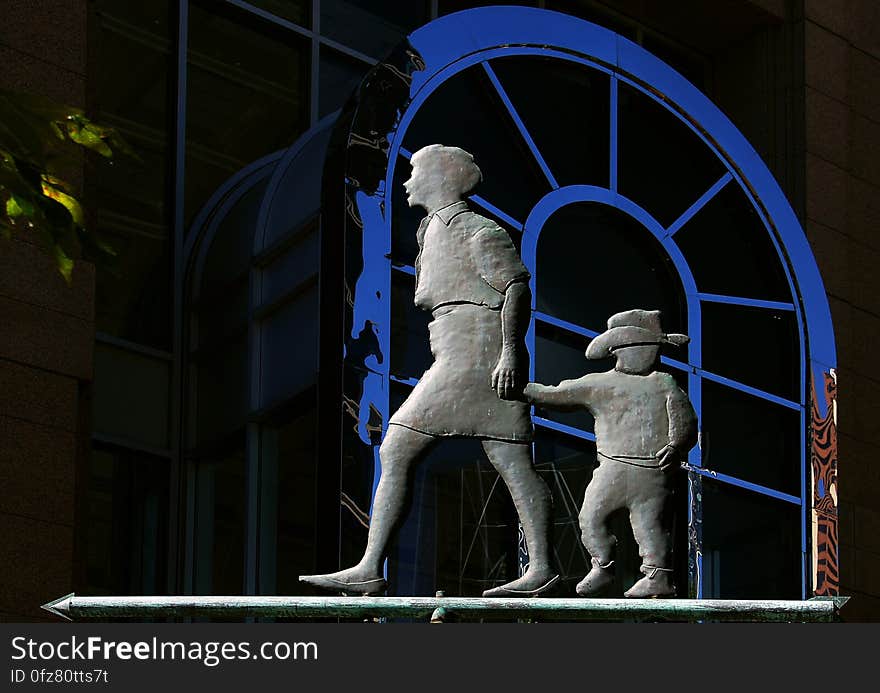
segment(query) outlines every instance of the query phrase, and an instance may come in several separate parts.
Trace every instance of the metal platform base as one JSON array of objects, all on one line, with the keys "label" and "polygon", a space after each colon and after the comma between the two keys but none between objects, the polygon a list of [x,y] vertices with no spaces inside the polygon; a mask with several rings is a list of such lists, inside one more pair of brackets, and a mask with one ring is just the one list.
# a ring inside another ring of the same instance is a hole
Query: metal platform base
[{"label": "metal platform base", "polygon": [[389,618],[430,619],[433,623],[454,620],[503,619],[603,621],[633,620],[646,621],[834,622],[849,597],[819,597],[807,600],[631,599],[543,598],[531,599],[430,597],[177,596],[87,597],[72,593],[44,605],[43,609],[68,620],[85,620],[191,618],[272,618],[297,619],[334,618]]}]

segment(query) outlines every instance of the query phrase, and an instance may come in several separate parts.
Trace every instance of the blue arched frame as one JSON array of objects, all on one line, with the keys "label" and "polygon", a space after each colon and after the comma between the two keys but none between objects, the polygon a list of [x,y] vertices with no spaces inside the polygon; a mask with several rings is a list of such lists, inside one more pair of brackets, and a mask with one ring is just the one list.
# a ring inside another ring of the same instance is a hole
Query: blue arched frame
[{"label": "blue arched frame", "polygon": [[[801,493],[799,497],[702,468],[699,448],[692,451],[689,460],[691,494],[697,499],[700,478],[706,475],[801,507],[802,593],[807,597],[823,579],[814,559],[812,578],[808,571],[809,524],[815,521],[815,506],[832,491],[823,480],[809,477],[811,415],[827,419],[830,402],[818,393],[836,366],[836,353],[829,307],[821,278],[804,232],[779,185],[748,141],[711,101],[677,72],[634,43],[605,28],[555,12],[518,7],[488,7],[444,16],[414,32],[408,40],[425,65],[412,73],[409,100],[392,131],[387,133],[388,163],[385,181],[375,192],[358,191],[354,199],[363,227],[364,270],[355,287],[352,339],[369,322],[375,326],[383,354],[390,354],[391,271],[412,272],[412,268],[391,266],[391,214],[395,169],[411,155],[403,146],[406,131],[421,106],[440,85],[463,70],[478,64],[486,73],[552,190],[522,219],[516,219],[476,194],[471,201],[523,234],[522,256],[533,275],[533,297],[537,244],[544,222],[561,207],[578,202],[594,202],[614,207],[637,221],[659,241],[677,270],[685,288],[689,331],[692,338],[686,362],[664,358],[666,365],[688,373],[689,393],[698,413],[701,407],[701,381],[711,380],[801,413]],[[561,187],[492,69],[491,59],[515,55],[549,56],[585,65],[610,75],[610,167],[608,188],[579,185]],[[724,165],[727,171],[682,213],[676,221],[665,227],[617,189],[617,97],[619,84],[627,84],[660,103],[696,134]],[[674,240],[675,233],[727,185],[738,185],[756,210],[774,246],[791,292],[791,301],[768,301],[700,292],[691,270]],[[798,400],[789,400],[703,370],[701,352],[701,304],[716,302],[793,312],[798,324],[801,380]],[[368,407],[374,407],[387,423],[391,381],[413,385],[414,381],[392,377],[389,358],[372,364],[360,400],[363,421]],[[534,355],[535,323],[543,321],[589,338],[596,333],[537,312],[535,304],[527,341]],[[535,424],[590,440],[591,434],[544,419],[536,419]],[[702,597],[700,556],[696,551],[696,594]],[[375,480],[379,475],[378,454],[375,450]]]}]

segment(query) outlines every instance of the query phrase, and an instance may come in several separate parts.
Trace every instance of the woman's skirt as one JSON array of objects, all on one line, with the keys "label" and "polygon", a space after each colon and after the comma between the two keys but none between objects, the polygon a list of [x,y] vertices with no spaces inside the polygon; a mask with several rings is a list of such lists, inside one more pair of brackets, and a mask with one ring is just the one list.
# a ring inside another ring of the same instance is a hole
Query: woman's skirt
[{"label": "woman's skirt", "polygon": [[491,374],[497,364],[502,345],[501,315],[499,311],[472,304],[445,305],[434,311],[432,320],[429,324],[430,344],[435,361],[421,378],[407,399],[392,416],[389,422],[435,436],[467,436],[517,442],[530,442],[534,434],[527,403],[501,400],[491,386]]}]

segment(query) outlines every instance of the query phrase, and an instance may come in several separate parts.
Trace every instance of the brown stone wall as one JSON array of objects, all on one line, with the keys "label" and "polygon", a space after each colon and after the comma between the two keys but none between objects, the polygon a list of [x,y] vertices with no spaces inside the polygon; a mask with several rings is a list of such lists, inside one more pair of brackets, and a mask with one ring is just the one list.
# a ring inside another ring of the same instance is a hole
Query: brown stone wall
[{"label": "brown stone wall", "polygon": [[839,375],[840,558],[841,594],[854,597],[844,612],[850,620],[880,620],[880,469],[877,458],[880,451],[880,375],[871,355],[880,334],[880,125],[880,4],[873,0],[804,0],[806,167],[806,229],[826,285],[837,335]]},{"label": "brown stone wall", "polygon": [[[0,582],[0,621],[53,620],[39,609],[40,604],[74,590],[74,537],[77,470],[88,431],[82,430],[80,404],[91,377],[94,336],[94,268],[86,262],[77,262],[72,286],[67,286],[46,254],[32,238],[20,237],[0,242],[0,489],[0,563],[3,567]],[[0,86],[45,95],[64,103],[81,106],[85,103],[86,29],[86,0],[5,0],[0,28]]]}]

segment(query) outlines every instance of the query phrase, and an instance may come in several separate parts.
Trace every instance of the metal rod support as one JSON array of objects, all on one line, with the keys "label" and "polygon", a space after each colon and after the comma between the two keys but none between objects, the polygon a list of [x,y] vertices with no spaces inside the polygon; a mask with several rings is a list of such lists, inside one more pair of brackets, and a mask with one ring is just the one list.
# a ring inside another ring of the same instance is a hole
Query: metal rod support
[{"label": "metal rod support", "polygon": [[848,597],[815,598],[808,600],[630,599],[598,599],[564,598],[529,599],[439,597],[337,597],[267,596],[149,596],[93,597],[71,594],[46,604],[41,608],[69,620],[136,618],[142,619],[198,617],[233,618],[358,618],[377,617],[429,619],[436,609],[443,609],[444,614],[459,619],[501,618],[518,619],[600,621],[629,620],[660,621],[823,622],[836,621]]}]

